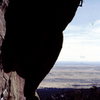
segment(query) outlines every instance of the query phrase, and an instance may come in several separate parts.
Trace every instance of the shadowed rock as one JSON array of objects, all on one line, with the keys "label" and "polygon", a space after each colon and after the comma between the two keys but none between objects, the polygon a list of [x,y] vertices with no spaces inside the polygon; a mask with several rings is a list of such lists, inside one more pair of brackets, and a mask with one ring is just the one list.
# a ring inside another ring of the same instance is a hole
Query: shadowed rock
[{"label": "shadowed rock", "polygon": [[81,0],[59,0],[55,2],[48,0],[50,1],[45,0],[39,1],[35,1],[35,2],[31,0],[29,2],[25,0],[10,0],[7,8],[5,13],[6,29],[6,33],[5,38],[2,45],[2,54],[1,52],[2,58],[3,70],[7,73],[8,73],[12,71],[16,71],[19,76],[25,79],[25,82],[24,93],[27,98],[27,100],[29,100],[29,98],[33,98],[32,96],[35,91],[40,83],[48,73],[53,66],[57,59],[59,55],[60,51],[62,47],[63,37],[62,32],[69,23],[70,23],[74,16],[78,6],[79,6]]}]

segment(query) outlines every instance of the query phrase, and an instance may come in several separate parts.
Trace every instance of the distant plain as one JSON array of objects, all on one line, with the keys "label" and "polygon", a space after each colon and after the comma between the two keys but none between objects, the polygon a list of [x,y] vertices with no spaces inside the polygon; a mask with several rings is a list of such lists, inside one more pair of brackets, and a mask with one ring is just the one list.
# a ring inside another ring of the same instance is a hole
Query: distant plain
[{"label": "distant plain", "polygon": [[40,88],[89,88],[93,86],[95,86],[100,87],[100,62],[57,62],[53,68],[51,70],[44,80],[42,82],[39,87]]}]

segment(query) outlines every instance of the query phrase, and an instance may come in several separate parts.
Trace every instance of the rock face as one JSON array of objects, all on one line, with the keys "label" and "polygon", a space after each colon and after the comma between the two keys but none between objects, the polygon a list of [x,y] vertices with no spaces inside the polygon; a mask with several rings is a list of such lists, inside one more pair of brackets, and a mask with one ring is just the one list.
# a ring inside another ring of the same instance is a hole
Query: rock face
[{"label": "rock face", "polygon": [[[69,23],[70,23],[74,16],[78,6],[79,6],[80,2],[80,0],[69,0],[57,1],[56,4],[51,1],[43,0],[37,1],[33,3],[33,1],[28,2],[27,0],[20,0],[22,1],[14,0],[10,0],[7,8],[6,11],[4,10],[7,4],[7,0],[4,0],[5,2],[1,8],[0,25],[0,37],[1,41],[0,45],[1,49],[1,59],[3,67],[1,75],[3,79],[1,80],[6,79],[3,81],[9,85],[7,85],[8,89],[5,91],[8,91],[7,98],[7,99],[12,100],[24,100],[24,94],[27,99],[28,100],[33,98],[33,92],[35,95],[35,91],[40,83],[48,73],[53,66],[57,59],[59,55],[62,45],[63,37],[62,32]],[[2,86],[0,86],[0,87],[2,91]],[[3,89],[4,93],[5,89]],[[24,85],[25,82],[25,87]],[[22,95],[19,94],[21,93]]]},{"label": "rock face", "polygon": [[25,80],[19,76],[18,75],[16,72],[13,72],[5,73],[3,69],[1,56],[1,49],[2,43],[4,39],[6,31],[6,24],[4,16],[5,12],[5,8],[7,4],[6,5],[7,1],[8,0],[4,0],[2,4],[0,1],[1,6],[0,4],[0,100],[25,100],[24,94],[23,93],[24,89],[24,85],[25,81],[24,83]]}]

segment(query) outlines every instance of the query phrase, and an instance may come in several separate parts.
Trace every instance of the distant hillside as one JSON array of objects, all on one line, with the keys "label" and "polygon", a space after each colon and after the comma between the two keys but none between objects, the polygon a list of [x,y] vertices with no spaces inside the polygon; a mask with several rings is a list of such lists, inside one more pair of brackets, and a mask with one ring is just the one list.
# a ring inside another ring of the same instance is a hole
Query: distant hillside
[{"label": "distant hillside", "polygon": [[82,62],[78,61],[80,62],[76,61],[57,61],[55,64],[55,66],[63,65],[61,66],[70,65],[93,65],[100,66],[100,62],[91,62],[93,61],[89,62]]}]

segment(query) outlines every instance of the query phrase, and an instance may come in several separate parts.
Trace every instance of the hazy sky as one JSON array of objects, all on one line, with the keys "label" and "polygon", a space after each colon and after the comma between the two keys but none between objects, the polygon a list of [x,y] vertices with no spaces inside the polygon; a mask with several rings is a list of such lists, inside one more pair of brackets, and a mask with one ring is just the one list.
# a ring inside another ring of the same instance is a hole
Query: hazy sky
[{"label": "hazy sky", "polygon": [[84,0],[83,7],[79,7],[73,20],[72,21],[64,31],[63,34],[64,32],[64,39],[63,48],[58,59],[58,61],[100,61],[100,12],[99,14],[100,10],[100,0]]}]

